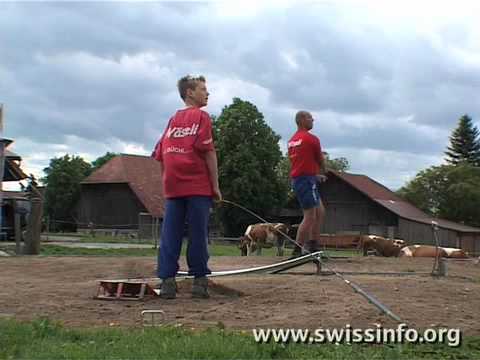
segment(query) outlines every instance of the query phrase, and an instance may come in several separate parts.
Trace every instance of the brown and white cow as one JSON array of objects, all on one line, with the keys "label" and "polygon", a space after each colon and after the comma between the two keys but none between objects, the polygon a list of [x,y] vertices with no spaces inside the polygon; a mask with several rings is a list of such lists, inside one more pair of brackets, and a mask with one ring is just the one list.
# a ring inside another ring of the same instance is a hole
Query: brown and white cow
[{"label": "brown and white cow", "polygon": [[447,257],[450,258],[467,258],[469,257],[467,252],[462,249],[456,248],[452,248],[442,247],[445,251],[447,253]]},{"label": "brown and white cow", "polygon": [[366,256],[369,250],[374,250],[381,256],[390,257],[394,257],[399,256],[401,248],[405,246],[404,240],[395,239],[393,240],[384,238],[384,237],[373,235],[367,235],[361,237],[360,245],[363,250],[363,255]]},{"label": "brown and white cow", "polygon": [[437,253],[439,257],[447,257],[447,253],[443,248],[439,247],[438,248],[434,246],[428,245],[413,245],[402,248],[399,257],[437,257]]},{"label": "brown and white cow", "polygon": [[243,237],[241,238],[239,247],[241,250],[241,256],[249,256],[255,251],[257,255],[261,255],[262,248],[268,248],[273,246],[277,246],[277,256],[284,256],[285,237],[281,233],[287,234],[289,230],[288,226],[283,223],[259,223],[257,224],[253,224],[248,226]]},{"label": "brown and white cow", "polygon": [[[437,257],[437,247],[430,245],[413,245],[411,246],[405,247],[400,251],[400,256],[405,257]],[[457,258],[468,258],[468,254],[462,249],[452,248],[438,247],[438,257]]]}]

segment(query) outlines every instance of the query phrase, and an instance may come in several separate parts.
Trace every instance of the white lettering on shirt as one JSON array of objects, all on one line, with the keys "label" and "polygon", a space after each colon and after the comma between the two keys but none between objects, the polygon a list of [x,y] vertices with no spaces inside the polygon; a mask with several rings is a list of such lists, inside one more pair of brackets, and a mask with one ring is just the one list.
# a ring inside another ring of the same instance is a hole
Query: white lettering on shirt
[{"label": "white lettering on shirt", "polygon": [[166,151],[164,152],[165,154],[170,153],[179,153],[184,154],[188,152],[183,148],[176,147],[174,146],[169,146],[171,147],[167,147]]},{"label": "white lettering on shirt", "polygon": [[188,136],[192,136],[197,134],[199,128],[199,124],[195,124],[191,127],[173,127],[168,129],[167,132],[166,136],[169,138],[173,136],[175,138],[180,138]]},{"label": "white lettering on shirt", "polygon": [[288,148],[297,147],[301,145],[302,143],[302,139],[300,139],[296,141],[292,141],[288,142]]}]

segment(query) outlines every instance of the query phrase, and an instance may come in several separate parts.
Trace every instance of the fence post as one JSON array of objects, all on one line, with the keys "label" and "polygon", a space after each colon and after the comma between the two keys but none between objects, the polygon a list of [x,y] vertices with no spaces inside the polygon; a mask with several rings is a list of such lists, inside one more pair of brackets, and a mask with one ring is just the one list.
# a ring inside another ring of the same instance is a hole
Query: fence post
[{"label": "fence post", "polygon": [[447,276],[448,272],[448,268],[447,261],[445,258],[441,257],[439,258],[438,275],[441,276]]},{"label": "fence post", "polygon": [[14,223],[14,227],[15,247],[15,251],[16,255],[21,255],[22,253],[21,240],[22,236],[21,231],[21,222],[20,213],[18,213],[18,207],[17,200],[13,198],[13,203]]},{"label": "fence post", "polygon": [[29,255],[38,255],[40,252],[40,235],[41,229],[42,207],[42,203],[41,199],[37,198],[31,198],[31,212],[29,221],[28,226],[27,235],[25,241],[24,254]]}]

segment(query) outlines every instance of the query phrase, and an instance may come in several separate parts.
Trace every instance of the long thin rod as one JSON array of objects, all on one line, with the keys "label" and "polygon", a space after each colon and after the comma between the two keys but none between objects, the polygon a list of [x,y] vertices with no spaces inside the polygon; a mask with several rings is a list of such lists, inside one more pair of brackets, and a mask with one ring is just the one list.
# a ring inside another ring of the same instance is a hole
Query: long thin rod
[{"label": "long thin rod", "polygon": [[[317,258],[319,262],[343,281],[348,285],[354,289],[354,291],[358,293],[364,297],[372,304],[381,310],[385,314],[394,320],[402,323],[402,320],[372,295],[369,294],[365,291],[358,285],[347,279],[342,275],[333,269],[329,267],[326,263],[321,261],[321,255]],[[226,200],[220,200],[225,203],[231,204],[240,208],[266,223],[267,221],[256,214],[252,211],[232,201]],[[289,241],[301,247],[308,253],[309,251],[301,246],[301,245],[286,234],[280,230],[276,230],[281,234],[286,237]]]}]

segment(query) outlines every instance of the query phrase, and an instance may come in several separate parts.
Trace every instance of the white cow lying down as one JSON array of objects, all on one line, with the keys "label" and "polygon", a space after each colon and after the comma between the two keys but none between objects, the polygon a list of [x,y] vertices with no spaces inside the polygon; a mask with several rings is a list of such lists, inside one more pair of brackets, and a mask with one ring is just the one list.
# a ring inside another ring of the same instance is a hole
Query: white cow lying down
[{"label": "white cow lying down", "polygon": [[[427,245],[412,245],[401,248],[399,256],[402,257],[435,257],[437,253],[437,249],[435,246]],[[450,248],[438,247],[438,257],[455,258],[468,258],[468,254],[464,250],[455,248]]]}]

